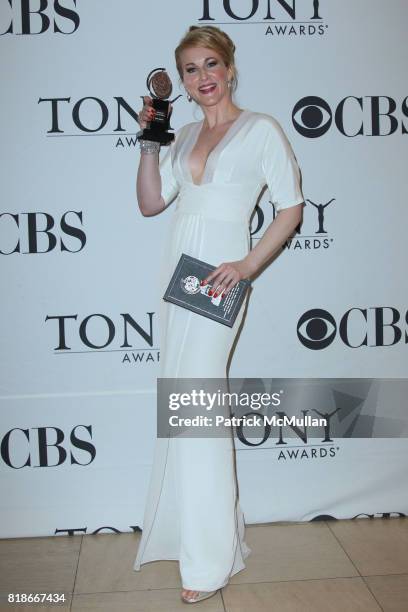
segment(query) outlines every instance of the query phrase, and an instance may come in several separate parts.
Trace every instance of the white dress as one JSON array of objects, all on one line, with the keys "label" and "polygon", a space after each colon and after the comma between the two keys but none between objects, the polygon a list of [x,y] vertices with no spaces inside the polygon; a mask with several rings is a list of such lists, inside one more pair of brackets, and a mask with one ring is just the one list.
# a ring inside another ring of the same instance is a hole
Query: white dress
[{"label": "white dress", "polygon": [[[200,186],[194,184],[188,161],[204,120],[185,125],[175,133],[175,138],[160,161],[162,194],[167,206],[176,198],[169,231],[163,248],[160,283],[162,296],[182,252],[217,266],[223,262],[243,259],[250,250],[249,221],[261,190],[267,183],[276,211],[304,202],[300,186],[300,172],[291,147],[279,123],[272,116],[244,109],[209,155]],[[208,591],[224,587],[231,576],[245,568],[244,560],[251,552],[244,540],[244,518],[238,499],[233,438],[156,438],[154,457],[144,517],[142,534],[133,570],[139,571],[142,564],[157,560],[178,560],[183,588]],[[226,378],[227,361],[245,310],[244,302],[232,329],[161,299],[160,312],[161,355],[159,376],[164,378]]]}]

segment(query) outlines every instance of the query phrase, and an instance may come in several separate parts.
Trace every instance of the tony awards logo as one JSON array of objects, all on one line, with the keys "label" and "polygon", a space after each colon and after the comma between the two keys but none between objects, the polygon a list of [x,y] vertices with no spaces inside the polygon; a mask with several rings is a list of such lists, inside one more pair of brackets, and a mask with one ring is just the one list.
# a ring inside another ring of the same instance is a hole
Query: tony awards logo
[{"label": "tony awards logo", "polygon": [[214,290],[214,286],[209,283],[203,286],[200,283],[200,279],[192,274],[180,279],[180,285],[183,292],[190,295],[194,295],[199,293],[206,296],[210,298],[211,303],[216,306],[220,305],[222,298],[222,293],[216,297],[213,297],[209,292]]},{"label": "tony awards logo", "polygon": [[149,122],[148,127],[140,131],[136,135],[138,140],[146,140],[158,142],[165,146],[174,140],[174,134],[167,132],[173,129],[170,125],[170,118],[172,110],[169,106],[183,94],[181,94],[172,100],[168,100],[173,88],[172,83],[165,69],[166,68],[156,68],[147,75],[146,84],[153,102],[153,107],[156,111],[154,119]]},{"label": "tony awards logo", "polygon": [[186,277],[181,279],[180,284],[183,291],[188,294],[195,294],[199,292],[200,292],[200,283],[199,279],[195,276],[190,275]]}]

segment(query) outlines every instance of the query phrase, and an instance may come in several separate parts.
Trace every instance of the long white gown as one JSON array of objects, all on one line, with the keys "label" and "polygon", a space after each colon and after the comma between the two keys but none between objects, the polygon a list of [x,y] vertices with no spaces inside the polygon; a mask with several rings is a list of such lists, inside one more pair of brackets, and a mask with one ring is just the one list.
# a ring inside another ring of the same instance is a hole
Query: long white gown
[{"label": "long white gown", "polygon": [[[250,249],[249,220],[261,190],[267,183],[276,211],[304,202],[301,190],[299,169],[290,144],[279,123],[270,115],[244,109],[231,125],[221,140],[208,157],[200,185],[194,184],[188,159],[201,130],[203,120],[185,125],[176,132],[174,140],[160,161],[162,194],[167,206],[176,198],[167,239],[163,247],[160,284],[162,296],[182,252],[215,265],[244,258]],[[178,560],[183,588],[208,591],[225,586],[231,576],[245,568],[244,560],[251,552],[244,540],[245,521],[238,498],[233,438],[157,438],[140,543],[133,569],[139,572],[141,564],[157,560]],[[159,376],[169,378],[225,378],[227,361],[245,310],[244,302],[232,329],[183,308],[161,300],[160,311],[161,356]]]}]

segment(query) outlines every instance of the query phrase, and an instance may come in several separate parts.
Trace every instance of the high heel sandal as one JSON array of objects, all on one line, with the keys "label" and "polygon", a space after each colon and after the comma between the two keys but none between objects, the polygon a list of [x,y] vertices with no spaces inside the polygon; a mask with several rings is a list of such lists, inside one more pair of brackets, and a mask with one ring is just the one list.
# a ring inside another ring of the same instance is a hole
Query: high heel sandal
[{"label": "high heel sandal", "polygon": [[[203,600],[213,596],[214,595],[220,590],[216,588],[216,590],[208,592],[202,591],[198,591],[198,595],[196,597],[186,598],[182,595],[181,596],[182,601],[185,603],[195,603]],[[190,590],[194,590],[192,589],[187,589]]]}]

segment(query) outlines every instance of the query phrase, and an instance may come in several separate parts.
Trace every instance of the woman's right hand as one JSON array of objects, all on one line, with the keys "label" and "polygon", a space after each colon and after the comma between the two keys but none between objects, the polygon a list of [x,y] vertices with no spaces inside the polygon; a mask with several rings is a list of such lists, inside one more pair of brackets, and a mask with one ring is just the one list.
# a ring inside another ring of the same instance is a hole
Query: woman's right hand
[{"label": "woman's right hand", "polygon": [[149,123],[154,117],[156,112],[153,106],[153,101],[151,97],[147,96],[141,96],[143,100],[143,106],[142,110],[138,114],[138,122],[141,128],[141,129],[145,129]]}]

